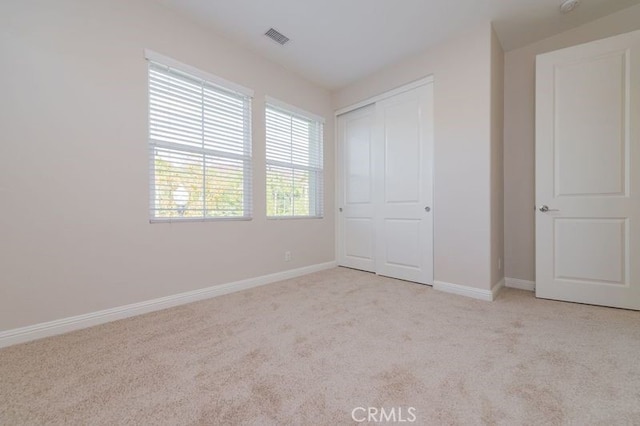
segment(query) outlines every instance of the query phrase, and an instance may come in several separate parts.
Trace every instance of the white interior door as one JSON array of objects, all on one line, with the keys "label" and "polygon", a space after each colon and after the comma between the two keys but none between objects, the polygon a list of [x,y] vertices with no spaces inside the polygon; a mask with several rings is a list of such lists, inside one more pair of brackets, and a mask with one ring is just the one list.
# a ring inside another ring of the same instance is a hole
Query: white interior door
[{"label": "white interior door", "polygon": [[640,310],[640,31],[631,33],[538,56],[537,62],[536,151],[536,296],[545,298]]},{"label": "white interior door", "polygon": [[432,202],[433,114],[432,109],[433,85],[429,84],[380,101],[376,104],[376,119],[374,153],[376,169],[383,172],[375,174],[376,202],[376,242],[377,273],[383,275],[426,284],[433,284],[433,237]]},{"label": "white interior door", "polygon": [[374,201],[372,153],[372,134],[375,106],[371,105],[340,116],[337,123],[339,146],[339,205],[340,211],[338,217],[338,257],[340,265],[372,272],[375,272],[375,238]]}]

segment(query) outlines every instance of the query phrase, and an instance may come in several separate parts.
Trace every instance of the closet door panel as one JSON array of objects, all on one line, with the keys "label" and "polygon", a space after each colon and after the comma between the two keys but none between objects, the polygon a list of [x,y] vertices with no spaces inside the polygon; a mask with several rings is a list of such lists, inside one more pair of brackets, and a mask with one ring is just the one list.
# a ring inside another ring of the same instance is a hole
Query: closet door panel
[{"label": "closet door panel", "polygon": [[338,256],[338,265],[375,272],[375,229],[373,193],[372,132],[374,109],[373,105],[342,115],[338,119],[339,169]]},{"label": "closet door panel", "polygon": [[374,137],[374,158],[376,163],[374,192],[377,197],[375,205],[376,229],[376,272],[381,275],[427,284],[433,284],[433,237],[432,200],[432,153],[433,149],[432,110],[432,85],[426,85],[383,100],[376,104],[376,117]]}]

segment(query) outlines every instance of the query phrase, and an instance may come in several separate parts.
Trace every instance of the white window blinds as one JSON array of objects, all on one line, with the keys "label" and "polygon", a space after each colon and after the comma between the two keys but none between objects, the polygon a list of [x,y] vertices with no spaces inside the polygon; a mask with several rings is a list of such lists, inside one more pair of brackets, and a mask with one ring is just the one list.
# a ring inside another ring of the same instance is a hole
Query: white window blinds
[{"label": "white window blinds", "polygon": [[249,95],[226,89],[203,78],[180,70],[168,65],[149,60],[149,123],[151,220],[212,219],[247,219],[251,217],[251,99]]},{"label": "white window blinds", "polygon": [[268,217],[323,217],[323,123],[318,119],[304,115],[268,101],[266,108],[266,199]]}]

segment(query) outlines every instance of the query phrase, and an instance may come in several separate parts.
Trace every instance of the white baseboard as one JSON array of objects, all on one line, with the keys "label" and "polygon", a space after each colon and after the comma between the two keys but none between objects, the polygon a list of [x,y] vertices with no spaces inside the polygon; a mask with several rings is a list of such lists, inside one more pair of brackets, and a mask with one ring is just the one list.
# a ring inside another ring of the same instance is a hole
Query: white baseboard
[{"label": "white baseboard", "polygon": [[523,290],[531,291],[535,291],[535,281],[530,281],[512,278],[505,278],[505,286],[509,288],[513,288]]},{"label": "white baseboard", "polygon": [[19,328],[0,332],[0,348],[85,328],[117,320],[210,298],[305,275],[319,271],[333,268],[337,266],[337,262],[329,262],[300,268],[210,287],[118,307]]},{"label": "white baseboard", "polygon": [[[487,301],[494,301],[494,294],[493,290],[485,290],[467,286],[439,281],[434,281],[433,288],[440,291]],[[496,289],[496,295],[499,290],[497,287],[500,283],[493,287]]]}]

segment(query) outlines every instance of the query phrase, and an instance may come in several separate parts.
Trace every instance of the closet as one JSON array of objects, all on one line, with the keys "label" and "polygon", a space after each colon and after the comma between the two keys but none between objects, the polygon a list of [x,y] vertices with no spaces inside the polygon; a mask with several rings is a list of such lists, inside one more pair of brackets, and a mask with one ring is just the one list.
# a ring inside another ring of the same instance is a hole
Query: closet
[{"label": "closet", "polygon": [[338,261],[340,265],[401,279],[426,284],[433,284],[433,83],[430,78],[378,97],[337,116],[338,168]]}]

